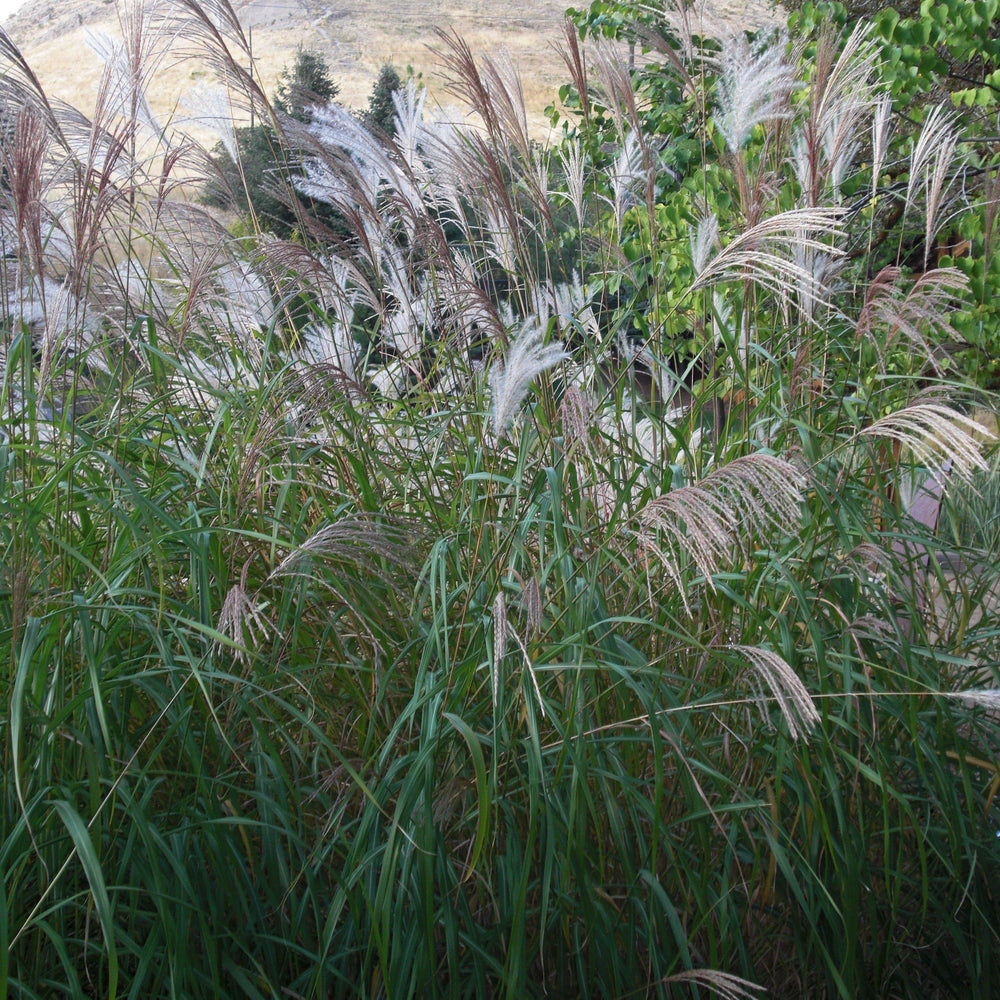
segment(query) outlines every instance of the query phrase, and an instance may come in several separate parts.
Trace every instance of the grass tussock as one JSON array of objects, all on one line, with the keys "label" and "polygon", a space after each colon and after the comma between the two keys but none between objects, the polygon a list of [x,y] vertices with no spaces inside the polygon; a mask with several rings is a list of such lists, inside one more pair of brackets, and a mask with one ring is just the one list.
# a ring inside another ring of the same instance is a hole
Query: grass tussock
[{"label": "grass tussock", "polygon": [[[783,36],[712,48],[691,35],[667,44],[663,73],[686,87],[706,138],[706,164],[683,182],[700,208],[683,218],[684,240],[668,240],[667,192],[682,187],[614,49],[591,62],[571,35],[580,121],[559,150],[530,142],[516,72],[442,36],[440,56],[475,123],[432,117],[415,83],[396,95],[396,138],[377,137],[333,105],[303,123],[280,119],[256,84],[240,24],[225,1],[185,2],[126,18],[93,116],[49,101],[2,32],[0,451],[0,642],[9,665],[4,681],[0,995],[274,997],[993,996],[1000,978],[997,625],[982,609],[995,591],[996,565],[976,533],[936,532],[906,503],[907,484],[946,480],[981,498],[989,437],[970,410],[994,402],[933,365],[961,284],[953,272],[849,269],[860,216],[842,195],[847,178],[878,186],[862,149],[886,113],[863,34],[841,48],[825,39],[811,70]],[[302,214],[299,239],[282,241],[251,225],[233,237],[191,197],[212,162],[147,109],[144,69],[169,56],[181,20],[232,88],[304,155],[301,174],[274,179],[296,211],[306,195],[339,211],[347,237]],[[930,240],[952,189],[954,123],[937,116],[915,143],[905,213]],[[948,577],[956,551],[976,573]],[[592,139],[606,123],[614,149]]]}]

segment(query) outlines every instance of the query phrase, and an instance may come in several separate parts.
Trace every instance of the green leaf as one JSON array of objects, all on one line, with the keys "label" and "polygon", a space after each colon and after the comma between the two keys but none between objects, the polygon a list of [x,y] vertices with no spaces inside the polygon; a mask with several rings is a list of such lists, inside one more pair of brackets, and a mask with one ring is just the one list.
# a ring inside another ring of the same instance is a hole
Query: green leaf
[{"label": "green leaf", "polygon": [[462,736],[468,746],[474,769],[478,798],[478,816],[475,837],[465,877],[467,880],[473,873],[489,832],[490,808],[490,799],[485,762],[480,744],[472,730],[464,720],[450,712],[445,712],[444,717]]},{"label": "green leaf", "polygon": [[108,959],[108,998],[114,1000],[117,994],[118,970],[118,960],[114,922],[100,862],[94,850],[94,846],[86,826],[70,803],[64,800],[55,800],[51,803],[59,815],[74,844],[74,848],[84,867],[104,936]]}]

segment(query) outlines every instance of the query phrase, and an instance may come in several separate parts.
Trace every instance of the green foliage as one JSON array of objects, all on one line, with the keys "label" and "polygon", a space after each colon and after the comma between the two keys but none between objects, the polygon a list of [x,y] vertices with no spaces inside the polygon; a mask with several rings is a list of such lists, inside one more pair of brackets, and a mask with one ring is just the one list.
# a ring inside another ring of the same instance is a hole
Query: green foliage
[{"label": "green foliage", "polygon": [[[997,213],[972,207],[996,198],[1000,168],[994,149],[995,122],[991,112],[1000,71],[1000,20],[992,3],[927,3],[880,5],[825,3],[796,4],[790,27],[804,40],[806,59],[814,59],[822,33],[840,32],[844,40],[863,17],[882,53],[877,68],[880,85],[892,95],[896,111],[884,168],[879,178],[849,177],[841,194],[856,228],[852,256],[872,276],[885,266],[902,266],[918,273],[932,262],[959,270],[968,280],[969,294],[951,320],[958,342],[946,348],[950,363],[973,375],[979,384],[995,388],[1000,382],[995,360],[1000,353],[1000,267],[995,253]],[[656,9],[598,1],[589,10],[572,12],[581,37],[595,33],[618,39],[641,39],[646,49],[670,54],[666,60],[648,63],[632,74],[640,109],[636,123],[643,133],[660,136],[661,156],[656,198],[662,207],[657,218],[681,217],[690,222],[706,212],[728,212],[733,185],[713,170],[722,144],[699,94],[711,95],[719,80],[714,66],[697,82],[666,68],[677,62],[677,43],[655,29]],[[962,177],[954,180],[945,223],[931,248],[904,203],[910,180],[907,162],[932,102],[948,94],[963,133],[959,160]],[[565,86],[559,96],[574,117],[571,123],[597,164],[601,162],[599,150],[613,145],[616,127],[608,108],[592,95],[585,117],[575,86]],[[677,266],[668,249],[684,238],[685,228],[667,224],[659,233],[660,250],[649,244],[650,232],[623,231],[622,241],[630,261],[644,254],[649,274]],[[690,324],[672,309],[667,310],[674,318],[674,350],[681,354],[691,351]],[[628,291],[629,308],[649,299],[648,290],[640,285]],[[791,178],[781,204],[791,206],[796,192]],[[695,37],[694,41],[709,53],[717,51],[716,42]],[[560,119],[550,108],[554,125]]]},{"label": "green foliage", "polygon": [[360,118],[367,127],[390,137],[395,134],[395,129],[393,96],[403,85],[398,72],[392,64],[387,62],[382,65],[368,100],[367,107]]},{"label": "green foliage", "polygon": [[594,0],[588,9],[568,8],[567,17],[577,26],[583,38],[589,35],[613,39],[627,38],[635,40],[637,29],[656,23],[662,11],[662,4],[647,4],[637,5],[619,0]]},{"label": "green foliage", "polygon": [[[1000,90],[1000,18],[995,0],[971,3],[958,0],[936,3],[925,0],[918,4],[886,6],[872,13],[853,5],[803,3],[791,22],[804,35],[829,22],[848,27],[855,17],[871,14],[871,23],[882,48],[881,76],[903,118],[898,141],[903,141],[913,130],[906,125],[925,116],[928,103],[947,97],[960,115],[965,138],[966,184],[973,192],[983,192],[987,198],[994,197],[999,162],[995,150],[995,111]],[[974,301],[956,318],[955,325],[971,349],[958,356],[957,363],[976,373],[981,384],[1000,385],[994,359],[1000,351],[1000,276],[993,253],[995,213],[987,213],[985,226],[982,214],[965,211],[959,206],[953,215],[941,262],[958,267],[969,279]],[[952,257],[947,247],[961,246],[961,256]]]},{"label": "green foliage", "polygon": [[806,34],[825,22],[850,23],[861,17],[870,17],[884,48],[884,78],[894,97],[902,103],[920,96],[934,96],[946,89],[957,105],[987,109],[995,105],[1000,94],[1000,22],[997,3],[992,0],[945,0],[941,2],[923,0],[919,3],[895,5],[878,4],[872,10],[864,4],[806,3],[800,5],[792,22]]},{"label": "green foliage", "polygon": [[[341,214],[331,206],[301,196],[295,189],[295,178],[303,173],[303,152],[270,123],[262,120],[259,124],[234,129],[237,157],[234,161],[220,142],[213,151],[218,174],[204,186],[202,197],[206,204],[222,208],[234,208],[245,217],[252,217],[254,224],[284,237],[301,235],[306,216],[323,229],[328,239],[342,238],[347,232]],[[334,100],[339,92],[322,55],[299,48],[293,66],[282,69],[273,103],[276,112],[303,124],[311,122],[311,108]],[[401,85],[396,71],[387,63],[380,71],[362,119],[392,134],[392,92]]]},{"label": "green foliage", "polygon": [[[206,204],[227,209],[234,208],[244,217],[252,217],[256,224],[284,237],[299,232],[302,226],[302,201],[294,189],[294,177],[302,170],[301,151],[289,144],[270,122],[263,119],[260,123],[233,129],[237,156],[233,158],[220,142],[215,148],[213,157],[218,174],[203,187],[202,198]],[[299,48],[291,68],[285,67],[280,74],[274,105],[276,111],[302,123],[309,123],[312,105],[333,100],[339,91],[322,56]],[[315,216],[335,232],[343,233],[343,226],[336,214],[323,207],[314,204],[308,207]]]},{"label": "green foliage", "polygon": [[234,208],[242,215],[255,217],[257,225],[285,235],[297,231],[300,221],[296,211],[288,204],[291,196],[290,178],[298,163],[285,145],[281,143],[273,129],[265,124],[235,128],[234,133],[238,159],[232,159],[221,143],[213,150],[219,176],[206,183],[202,196],[205,204],[226,209]]},{"label": "green foliage", "polygon": [[278,111],[306,124],[310,119],[310,106],[323,105],[335,99],[339,92],[339,88],[332,79],[325,59],[317,53],[305,50],[300,47],[297,51],[295,61],[291,68],[282,68],[273,104]]},{"label": "green foliage", "polygon": [[970,556],[973,562],[994,563],[1000,555],[1000,470],[995,454],[989,468],[981,470],[967,486],[952,491],[943,510],[942,534]]}]

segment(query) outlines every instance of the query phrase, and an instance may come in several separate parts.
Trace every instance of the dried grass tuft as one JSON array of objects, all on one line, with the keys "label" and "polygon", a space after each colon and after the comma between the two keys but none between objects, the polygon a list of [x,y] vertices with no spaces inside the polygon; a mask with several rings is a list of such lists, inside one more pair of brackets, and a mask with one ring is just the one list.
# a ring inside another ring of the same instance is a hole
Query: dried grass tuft
[{"label": "dried grass tuft", "polygon": [[734,645],[729,648],[749,661],[754,671],[754,679],[759,686],[762,681],[770,692],[770,699],[761,692],[760,701],[761,713],[767,718],[765,706],[772,699],[776,702],[787,725],[792,739],[797,740],[807,736],[820,720],[820,716],[805,685],[785,659],[773,651],[759,646]]},{"label": "dried grass tuft", "polygon": [[686,560],[693,562],[708,585],[712,587],[712,576],[731,562],[736,552],[747,549],[753,538],[787,533],[799,519],[804,478],[799,470],[789,462],[770,455],[756,454],[738,459],[715,470],[701,482],[676,489],[648,503],[638,514],[639,537],[647,552],[656,558],[676,584],[686,608],[690,612],[689,598],[683,585],[682,572]]},{"label": "dried grass tuft", "polygon": [[[254,596],[246,590],[249,561],[243,566],[239,583],[233,585],[226,594],[217,622],[216,629],[231,642],[234,649],[234,657],[239,664],[247,662],[248,652],[256,649],[272,630],[273,626]],[[217,650],[223,648],[223,644],[217,641],[214,646]]]},{"label": "dried grass tuft", "polygon": [[531,383],[540,375],[570,356],[561,344],[544,344],[545,326],[536,316],[524,321],[520,331],[510,347],[502,364],[494,363],[488,376],[493,399],[492,410],[492,423],[494,432],[499,435],[503,433],[515,416],[526,396]]},{"label": "dried grass tuft", "polygon": [[926,466],[933,478],[944,483],[950,473],[967,480],[976,470],[988,468],[982,453],[982,439],[995,440],[994,436],[976,421],[948,405],[939,403],[914,403],[902,409],[881,418],[859,432],[857,437],[890,439],[909,450],[918,463]]},{"label": "dried grass tuft", "polygon": [[748,980],[732,974],[710,969],[690,969],[668,976],[663,982],[674,984],[690,983],[706,989],[723,1000],[755,1000],[761,994],[765,993],[764,988]]}]

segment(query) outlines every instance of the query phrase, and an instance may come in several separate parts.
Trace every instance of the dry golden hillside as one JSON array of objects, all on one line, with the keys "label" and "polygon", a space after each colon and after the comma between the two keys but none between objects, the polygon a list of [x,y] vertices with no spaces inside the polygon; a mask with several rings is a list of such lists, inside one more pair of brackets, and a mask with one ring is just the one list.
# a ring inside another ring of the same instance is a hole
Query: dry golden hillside
[{"label": "dry golden hillside", "polygon": [[[389,60],[402,71],[407,65],[422,73],[434,99],[446,103],[434,55],[435,29],[453,30],[465,38],[476,53],[495,54],[506,48],[522,72],[527,104],[536,128],[544,129],[543,111],[567,76],[556,50],[567,0],[530,0],[511,9],[486,0],[445,0],[444,4],[413,0],[349,0],[340,4],[303,0],[237,0],[233,3],[251,37],[256,67],[266,90],[271,91],[282,67],[291,63],[298,45],[322,53],[327,60],[346,104],[356,107],[364,104],[380,65]],[[85,110],[93,106],[102,64],[87,40],[95,33],[118,34],[118,8],[115,0],[30,0],[5,26],[50,94]],[[173,65],[164,63],[149,98],[157,115],[181,117],[190,114],[191,92],[211,76],[205,66],[189,58]],[[742,26],[757,26],[773,18],[768,0],[708,0],[710,13]]]}]

